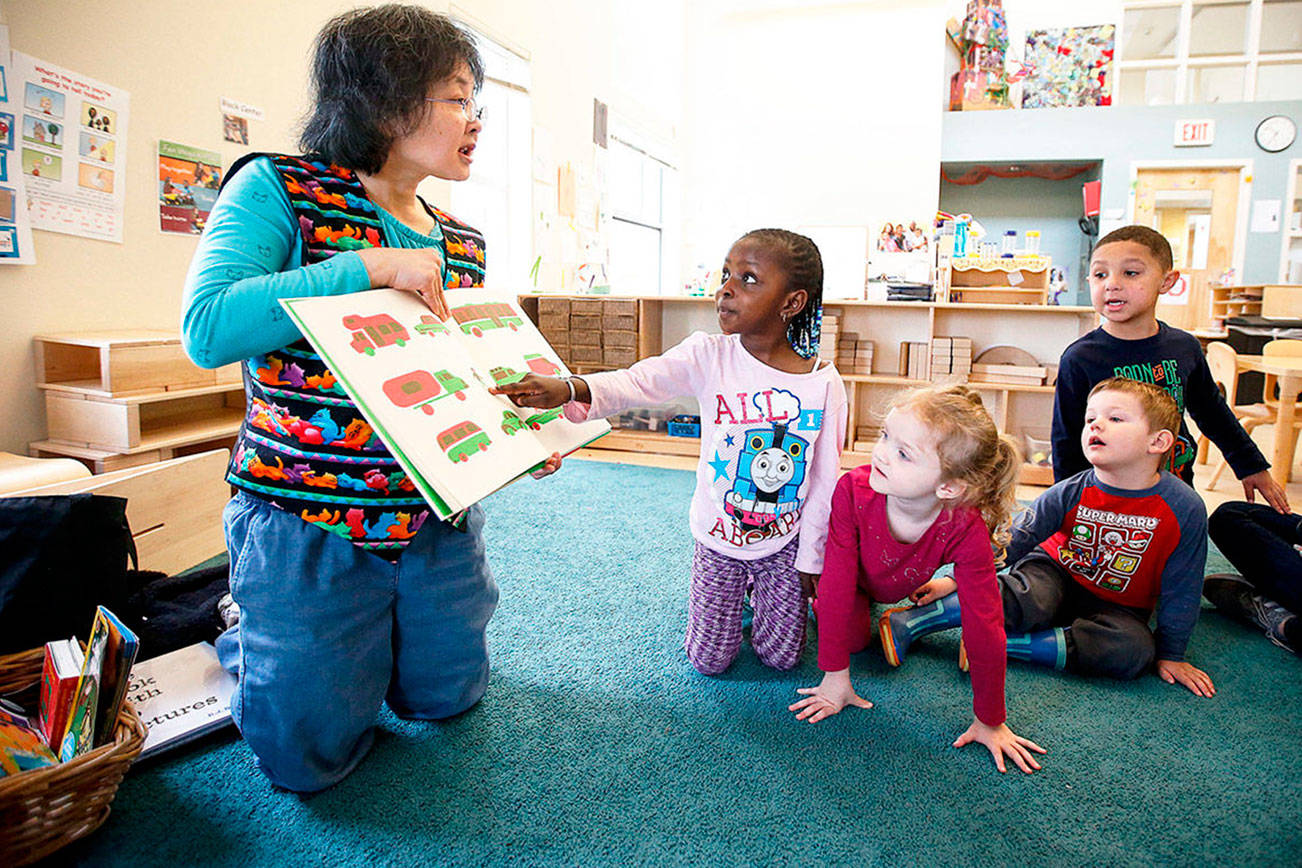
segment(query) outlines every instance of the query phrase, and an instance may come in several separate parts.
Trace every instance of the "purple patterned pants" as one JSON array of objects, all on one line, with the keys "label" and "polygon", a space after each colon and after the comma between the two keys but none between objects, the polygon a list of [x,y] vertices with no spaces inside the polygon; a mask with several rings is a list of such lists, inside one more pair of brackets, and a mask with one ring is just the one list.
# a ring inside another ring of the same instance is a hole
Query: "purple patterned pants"
[{"label": "purple patterned pants", "polygon": [[733,662],[741,645],[743,602],[748,585],[752,585],[752,645],[764,665],[781,670],[792,669],[798,662],[805,643],[806,602],[801,593],[799,577],[794,565],[797,544],[794,540],[778,552],[761,559],[749,561],[723,556],[696,542],[689,595],[687,632],[685,646],[690,662],[703,675],[721,674]]}]

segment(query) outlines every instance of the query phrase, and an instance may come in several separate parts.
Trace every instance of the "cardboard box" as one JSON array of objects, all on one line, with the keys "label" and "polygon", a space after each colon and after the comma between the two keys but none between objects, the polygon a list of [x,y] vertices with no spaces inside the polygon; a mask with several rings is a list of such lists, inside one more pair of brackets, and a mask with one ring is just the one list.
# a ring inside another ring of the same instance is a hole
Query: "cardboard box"
[{"label": "cardboard box", "polygon": [[612,300],[608,299],[602,301],[602,314],[605,316],[625,316],[636,317],[637,313],[637,301],[633,300]]},{"label": "cardboard box", "polygon": [[573,364],[598,364],[602,362],[602,350],[600,346],[571,346],[570,351],[570,362]]},{"label": "cardboard box", "polygon": [[543,297],[539,299],[539,313],[540,317],[552,316],[563,316],[568,317],[571,312],[570,299],[560,298]]},{"label": "cardboard box", "polygon": [[589,331],[599,332],[602,327],[602,319],[600,315],[584,315],[572,313],[570,317],[570,332]]},{"label": "cardboard box", "polygon": [[606,330],[603,334],[603,346],[608,347],[628,349],[636,349],[638,334],[634,331]]},{"label": "cardboard box", "polygon": [[600,348],[602,346],[601,333],[597,330],[576,330],[569,333],[569,343],[571,347],[579,347],[579,346]]},{"label": "cardboard box", "polygon": [[570,299],[570,313],[573,315],[589,315],[599,317],[603,312],[603,300],[583,299]]},{"label": "cardboard box", "polygon": [[622,330],[635,332],[637,329],[637,315],[613,314],[607,313],[602,315],[602,327],[606,330]]}]

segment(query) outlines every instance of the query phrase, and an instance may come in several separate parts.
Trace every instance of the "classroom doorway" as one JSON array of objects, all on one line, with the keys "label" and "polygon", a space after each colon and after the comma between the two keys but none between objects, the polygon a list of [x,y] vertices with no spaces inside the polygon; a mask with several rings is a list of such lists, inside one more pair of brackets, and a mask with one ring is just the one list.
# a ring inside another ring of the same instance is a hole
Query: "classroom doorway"
[{"label": "classroom doorway", "polygon": [[1242,250],[1245,239],[1250,163],[1239,162],[1214,164],[1132,164],[1132,222],[1159,230],[1171,244],[1174,266],[1181,274],[1181,280],[1158,304],[1157,317],[1172,326],[1192,331],[1212,326],[1209,284],[1229,279],[1228,270],[1234,268],[1234,283],[1242,283]]}]

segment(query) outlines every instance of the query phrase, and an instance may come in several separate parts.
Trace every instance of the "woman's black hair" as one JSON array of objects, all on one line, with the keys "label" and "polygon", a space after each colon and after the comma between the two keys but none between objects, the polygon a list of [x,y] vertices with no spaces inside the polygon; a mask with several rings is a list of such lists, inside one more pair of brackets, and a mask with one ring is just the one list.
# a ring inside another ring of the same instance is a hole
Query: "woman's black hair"
[{"label": "woman's black hair", "polygon": [[788,290],[804,290],[807,295],[806,305],[789,321],[787,336],[794,351],[803,358],[812,358],[818,353],[821,334],[823,279],[823,266],[820,252],[812,239],[791,231],[774,228],[764,228],[746,233],[741,239],[757,241],[779,256],[787,272]]},{"label": "woman's black hair", "polygon": [[395,139],[415,129],[426,109],[425,99],[431,86],[452,76],[462,62],[469,68],[477,93],[483,82],[483,64],[472,37],[446,17],[418,6],[391,4],[376,7],[354,9],[330,20],[315,39],[312,69],[314,104],[298,142],[304,153],[336,165],[370,174],[379,172]]}]

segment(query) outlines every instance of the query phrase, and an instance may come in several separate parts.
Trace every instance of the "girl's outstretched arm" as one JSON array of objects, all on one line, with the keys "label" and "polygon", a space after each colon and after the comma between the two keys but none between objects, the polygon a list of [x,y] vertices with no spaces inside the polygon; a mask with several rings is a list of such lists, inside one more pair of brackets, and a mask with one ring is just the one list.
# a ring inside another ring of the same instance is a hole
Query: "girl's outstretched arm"
[{"label": "girl's outstretched arm", "polygon": [[984,744],[991,752],[998,770],[1002,773],[1006,773],[1005,755],[1011,758],[1022,771],[1029,774],[1042,768],[1032,755],[1031,750],[1045,755],[1046,750],[1029,739],[1017,735],[1004,723],[992,727],[975,718],[969,728],[953,742],[953,747],[959,748],[973,742]]}]

